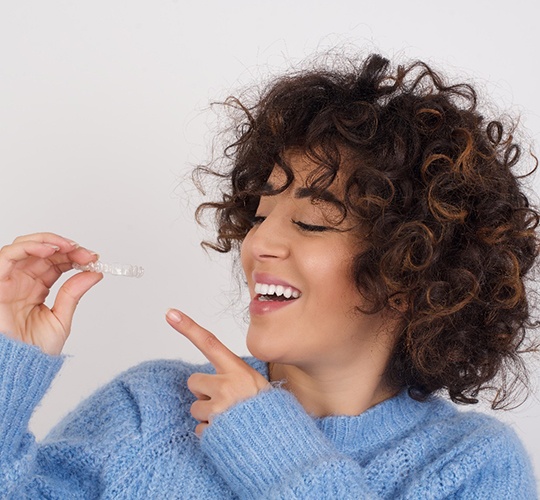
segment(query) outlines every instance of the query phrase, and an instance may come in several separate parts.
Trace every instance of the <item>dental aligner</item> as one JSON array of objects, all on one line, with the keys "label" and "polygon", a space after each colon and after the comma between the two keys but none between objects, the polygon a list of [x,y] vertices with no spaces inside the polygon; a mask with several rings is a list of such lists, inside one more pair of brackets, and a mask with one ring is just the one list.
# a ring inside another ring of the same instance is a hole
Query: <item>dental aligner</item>
[{"label": "dental aligner", "polygon": [[140,266],[116,263],[109,264],[99,261],[93,262],[86,265],[73,264],[72,268],[81,271],[85,271],[107,273],[112,275],[139,278],[144,274],[144,268]]}]

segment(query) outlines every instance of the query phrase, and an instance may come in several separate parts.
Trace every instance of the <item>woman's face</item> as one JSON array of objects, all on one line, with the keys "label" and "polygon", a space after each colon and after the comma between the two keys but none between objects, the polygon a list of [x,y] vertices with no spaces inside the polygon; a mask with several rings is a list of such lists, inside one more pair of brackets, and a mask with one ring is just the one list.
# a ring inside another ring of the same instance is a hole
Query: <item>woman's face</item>
[{"label": "woman's face", "polygon": [[[305,180],[315,166],[300,154],[289,156],[289,163],[295,175],[294,183],[285,191],[277,195],[261,197],[254,224],[242,244],[241,256],[250,294],[250,322],[247,338],[248,349],[255,357],[268,362],[290,364],[305,368],[356,363],[362,358],[364,363],[387,361],[393,344],[388,331],[389,323],[383,313],[368,315],[360,313],[354,308],[365,303],[352,281],[350,270],[354,256],[361,250],[361,242],[356,231],[346,231],[352,224],[346,219],[336,226],[329,223],[329,219],[337,219],[337,209],[330,204],[313,204],[309,196],[304,198],[300,189],[305,186]],[[285,184],[285,177],[281,169],[275,168],[267,183],[273,188]],[[339,199],[339,179],[329,190]]]}]

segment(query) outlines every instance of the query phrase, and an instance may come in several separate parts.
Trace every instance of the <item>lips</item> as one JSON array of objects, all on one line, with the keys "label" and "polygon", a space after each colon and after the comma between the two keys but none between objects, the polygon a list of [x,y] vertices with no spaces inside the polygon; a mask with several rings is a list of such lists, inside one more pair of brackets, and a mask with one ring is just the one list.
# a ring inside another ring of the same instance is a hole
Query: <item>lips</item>
[{"label": "lips", "polygon": [[250,304],[250,313],[253,315],[261,315],[276,311],[294,303],[303,293],[291,284],[277,277],[264,273],[253,273],[253,279],[255,283],[254,287],[255,295]]}]

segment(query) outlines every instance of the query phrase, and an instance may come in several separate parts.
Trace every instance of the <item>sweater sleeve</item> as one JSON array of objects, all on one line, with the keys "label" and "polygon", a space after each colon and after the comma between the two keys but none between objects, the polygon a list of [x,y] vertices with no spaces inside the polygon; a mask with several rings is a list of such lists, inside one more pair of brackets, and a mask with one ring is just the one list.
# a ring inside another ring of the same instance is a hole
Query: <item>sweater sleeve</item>
[{"label": "sweater sleeve", "polygon": [[127,456],[126,449],[135,458],[145,446],[141,438],[138,409],[120,378],[101,388],[62,421],[39,445],[28,429],[30,417],[62,365],[63,357],[46,355],[37,348],[12,340],[0,334],[0,452],[0,498],[97,498],[112,481],[115,473],[112,457]]},{"label": "sweater sleeve", "polygon": [[61,357],[49,356],[43,353],[37,348],[11,340],[0,333],[0,491],[7,492],[12,492],[20,485],[25,482],[35,465],[37,452],[37,446],[33,435],[28,432],[28,423],[35,408],[42,398],[63,362]]},{"label": "sweater sleeve", "polygon": [[201,439],[201,446],[234,492],[242,498],[315,498],[366,499],[379,498],[368,487],[363,469],[351,458],[337,451],[334,446],[320,431],[295,398],[288,391],[278,388],[262,392],[257,396],[239,404],[215,418],[212,424],[205,430]]},{"label": "sweater sleeve", "polygon": [[[330,498],[350,499],[395,498],[425,498],[444,499],[448,498],[531,499],[537,498],[533,475],[527,455],[515,433],[501,424],[497,434],[480,431],[480,436],[463,436],[463,441],[449,442],[437,452],[424,440],[424,445],[413,444],[418,440],[411,436],[403,442],[388,443],[388,447],[361,464],[346,454],[340,452],[319,429],[292,394],[282,389],[272,389],[240,403],[216,417],[201,437],[201,447],[233,491],[241,498],[281,498],[285,499]],[[426,434],[425,430],[419,429],[418,434]],[[358,436],[349,436],[353,441]]]}]

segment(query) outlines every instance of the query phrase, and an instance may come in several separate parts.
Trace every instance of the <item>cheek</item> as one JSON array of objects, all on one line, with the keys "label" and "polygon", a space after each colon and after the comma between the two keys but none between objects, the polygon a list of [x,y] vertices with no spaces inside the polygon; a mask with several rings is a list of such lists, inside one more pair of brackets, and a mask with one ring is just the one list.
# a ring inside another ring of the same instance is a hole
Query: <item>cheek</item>
[{"label": "cheek", "polygon": [[252,259],[250,258],[251,254],[250,249],[251,230],[243,240],[241,244],[240,251],[241,262],[243,270],[247,277],[250,272],[249,268],[251,264]]},{"label": "cheek", "polygon": [[312,254],[301,260],[305,275],[309,276],[310,288],[322,297],[333,298],[340,301],[344,295],[349,295],[355,288],[350,275],[350,266],[353,258],[339,248],[333,248],[319,254]]},{"label": "cheek", "polygon": [[338,329],[348,330],[350,323],[356,323],[357,307],[362,304],[362,299],[351,278],[350,271],[350,260],[327,263],[318,267],[316,281],[312,290],[313,294],[309,313],[312,323],[326,330],[333,330]]}]

